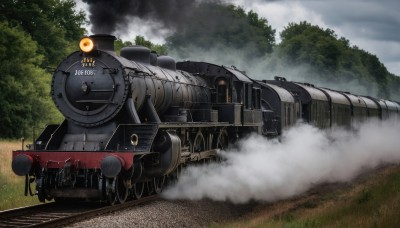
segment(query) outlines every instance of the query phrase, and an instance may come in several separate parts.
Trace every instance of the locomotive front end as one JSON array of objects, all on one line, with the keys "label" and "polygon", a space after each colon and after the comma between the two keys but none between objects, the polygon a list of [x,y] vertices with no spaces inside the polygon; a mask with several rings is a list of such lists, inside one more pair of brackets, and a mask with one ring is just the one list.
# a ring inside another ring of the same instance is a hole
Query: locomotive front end
[{"label": "locomotive front end", "polygon": [[[48,125],[40,135],[27,150],[14,151],[12,165],[14,173],[21,176],[26,176],[25,196],[29,192],[33,194],[30,188],[30,183],[36,183],[36,194],[42,202],[54,198],[59,199],[70,198],[101,199],[107,197],[110,202],[115,201],[119,186],[126,184],[134,169],[134,153],[126,153],[115,147],[107,147],[111,138],[120,122],[121,109],[125,106],[130,88],[129,78],[125,73],[123,65],[114,52],[114,43],[115,37],[107,35],[95,35],[88,37],[84,37],[80,42],[80,51],[74,52],[61,62],[54,73],[51,85],[51,95],[55,104],[65,118],[64,123],[57,125]],[[120,175],[126,175],[128,179],[120,179]],[[122,201],[127,196],[122,196]]]},{"label": "locomotive front end", "polygon": [[81,126],[90,127],[100,125],[110,120],[117,115],[123,106],[126,100],[129,88],[129,82],[122,69],[121,64],[115,57],[113,42],[115,38],[113,36],[99,35],[83,38],[80,43],[81,52],[76,52],[72,54],[59,65],[53,77],[51,95],[56,105],[66,118]]}]

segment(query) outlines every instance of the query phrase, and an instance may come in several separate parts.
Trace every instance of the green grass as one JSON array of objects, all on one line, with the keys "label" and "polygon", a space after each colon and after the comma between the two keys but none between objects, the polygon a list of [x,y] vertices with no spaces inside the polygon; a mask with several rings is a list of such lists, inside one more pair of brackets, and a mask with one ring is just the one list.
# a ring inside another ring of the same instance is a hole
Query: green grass
[{"label": "green grass", "polygon": [[275,203],[273,207],[268,207],[250,218],[234,223],[217,225],[216,227],[222,226],[235,227],[283,227],[287,228],[332,227],[400,227],[400,166],[386,168],[385,170],[371,176],[367,181],[355,185],[348,189],[343,189],[328,193],[325,193],[312,201],[300,204],[294,204],[290,207],[280,206],[280,202]]},{"label": "green grass", "polygon": [[19,180],[15,183],[14,181],[10,183],[6,180],[8,179],[3,176],[0,176],[0,184],[1,182],[0,191],[0,211],[3,210],[15,208],[25,206],[38,204],[39,202],[36,196],[33,197],[24,195],[24,180],[19,181]]},{"label": "green grass", "polygon": [[349,227],[395,227],[400,225],[400,172],[396,172],[380,180],[379,179],[369,185],[363,186],[361,190],[353,194],[351,194],[337,201],[335,205],[314,215],[298,216],[298,218],[290,222],[285,222],[282,224],[286,227],[317,227],[326,226]]},{"label": "green grass", "polygon": [[0,143],[0,211],[19,207],[31,205],[38,204],[39,202],[36,196],[33,197],[24,195],[25,177],[20,177],[14,174],[11,169],[12,150],[21,149],[21,143],[18,141],[7,141],[1,140]]}]

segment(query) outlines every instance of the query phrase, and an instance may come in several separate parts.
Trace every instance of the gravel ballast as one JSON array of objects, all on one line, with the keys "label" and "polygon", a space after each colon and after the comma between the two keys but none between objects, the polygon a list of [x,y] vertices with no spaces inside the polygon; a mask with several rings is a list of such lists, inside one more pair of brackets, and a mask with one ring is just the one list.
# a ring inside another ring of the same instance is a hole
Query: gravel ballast
[{"label": "gravel ballast", "polygon": [[131,208],[116,212],[106,215],[102,215],[98,217],[70,225],[69,227],[94,227],[98,228],[105,227],[186,227],[201,227],[208,226],[214,223],[218,223],[222,222],[235,220],[250,212],[256,207],[255,203],[237,205],[225,202],[216,202],[208,200],[194,201],[183,200],[177,201],[158,200]]}]

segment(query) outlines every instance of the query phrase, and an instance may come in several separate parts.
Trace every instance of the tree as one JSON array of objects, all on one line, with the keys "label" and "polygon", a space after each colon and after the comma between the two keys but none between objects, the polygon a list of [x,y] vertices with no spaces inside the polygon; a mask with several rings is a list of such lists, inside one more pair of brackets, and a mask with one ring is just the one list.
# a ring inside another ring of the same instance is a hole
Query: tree
[{"label": "tree", "polygon": [[117,53],[119,54],[121,49],[124,47],[130,46],[134,44],[133,43],[129,41],[123,41],[120,39],[116,39],[114,43],[114,48],[116,52]]},{"label": "tree", "polygon": [[74,12],[75,2],[72,0],[3,0],[0,4],[0,20],[7,20],[10,26],[14,27],[18,26],[26,32],[31,38],[37,42],[38,46],[38,52],[45,58],[42,62],[43,67],[51,66],[54,67],[67,54],[72,50],[76,48],[76,41],[83,36],[85,31],[81,26],[86,23],[84,11]]},{"label": "tree", "polygon": [[231,49],[243,50],[250,56],[259,57],[272,52],[275,41],[275,31],[268,23],[266,19],[257,17],[259,16],[253,11],[246,13],[242,8],[231,5],[228,6],[210,2],[203,2],[194,10],[191,17],[190,26],[184,26],[178,27],[176,31],[171,37],[167,38],[167,45],[169,49],[177,50],[181,55],[185,55],[185,52],[191,52],[190,47],[195,47],[199,49],[208,50],[224,47]]},{"label": "tree", "polygon": [[361,57],[361,61],[364,67],[371,76],[376,83],[378,84],[379,90],[379,96],[385,98],[390,98],[390,93],[389,84],[390,80],[389,77],[390,77],[389,73],[384,65],[380,62],[378,57],[367,52],[362,50],[357,50],[360,57]]},{"label": "tree", "polygon": [[400,92],[399,94],[400,88],[400,77],[393,74],[390,74],[389,79],[391,80],[390,85],[391,83],[391,88],[390,88],[392,92],[391,97],[393,99],[397,101],[400,101]]},{"label": "tree", "polygon": [[298,24],[291,23],[280,33],[282,40],[279,46],[281,53],[291,62],[296,64],[303,63],[307,63],[316,67],[320,70],[324,70],[334,72],[339,69],[340,62],[347,44],[337,41],[337,37],[333,30],[327,29],[323,29],[317,26],[312,25],[307,22],[302,22]]},{"label": "tree", "polygon": [[31,132],[32,127],[43,127],[44,124],[61,121],[61,115],[55,107],[49,95],[51,76],[45,69],[49,67],[53,68],[70,52],[77,49],[77,42],[85,31],[81,26],[86,23],[84,12],[75,12],[75,2],[71,0],[2,0],[0,4],[0,69],[1,73],[0,88],[0,137],[13,137],[28,136],[27,132]]},{"label": "tree", "polygon": [[147,40],[142,36],[136,36],[135,40],[135,44],[138,45],[144,46],[152,50],[157,52],[160,55],[166,55],[168,54],[167,49],[167,47],[164,43],[163,45],[152,43],[151,41]]},{"label": "tree", "polygon": [[343,88],[335,88],[342,90],[351,90],[345,82],[356,81],[367,89],[364,93],[370,93],[375,84],[378,91],[377,96],[384,98],[390,98],[390,83],[396,80],[390,80],[391,75],[388,72],[386,68],[377,57],[355,46],[350,47],[350,42],[344,38],[338,38],[334,31],[330,29],[324,29],[306,22],[299,23],[290,23],[281,33],[282,42],[278,46],[277,51],[282,59],[283,59],[290,65],[305,65],[310,66],[309,74],[313,77],[328,82],[342,82],[337,84],[345,87]]},{"label": "tree", "polygon": [[0,23],[0,70],[1,74],[0,87],[0,137],[19,137],[27,135],[30,128],[34,126],[42,126],[43,122],[60,120],[60,116],[49,98],[50,89],[49,85],[51,77],[48,73],[39,67],[44,59],[43,55],[38,54],[38,46],[36,42],[32,40],[30,36],[24,32],[20,26],[10,26],[6,20]]}]

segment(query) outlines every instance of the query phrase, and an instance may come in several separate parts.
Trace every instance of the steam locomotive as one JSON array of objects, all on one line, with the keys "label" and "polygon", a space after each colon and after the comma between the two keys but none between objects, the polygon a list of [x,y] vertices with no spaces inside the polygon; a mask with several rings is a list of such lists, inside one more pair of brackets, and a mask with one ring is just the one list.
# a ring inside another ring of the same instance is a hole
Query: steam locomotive
[{"label": "steam locomotive", "polygon": [[[166,182],[178,178],[183,167],[194,163],[218,160],[218,152],[245,135],[253,132],[270,137],[276,136],[300,119],[322,128],[339,126],[348,127],[353,123],[373,117],[383,119],[400,117],[400,104],[392,101],[373,98],[318,87],[305,83],[290,82],[278,76],[273,80],[254,80],[238,69],[204,62],[177,62],[169,56],[159,56],[145,47],[133,46],[123,48],[118,56],[114,50],[114,35],[93,35],[80,40],[80,51],[74,52],[61,62],[53,76],[51,86],[51,95],[57,107],[66,119],[60,124],[47,126],[39,136],[26,150],[13,151],[12,169],[17,175],[26,177],[25,195],[37,195],[41,202],[53,199],[60,201],[73,198],[107,201],[111,204],[124,202],[129,198],[139,198],[146,195],[159,193]],[[36,187],[33,193],[30,186],[33,182]]]}]

